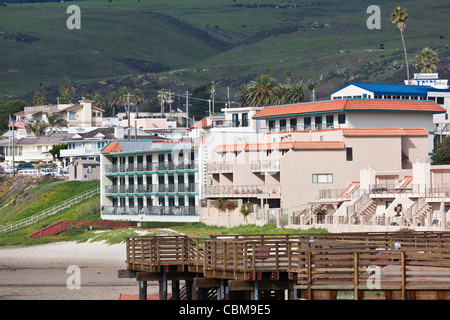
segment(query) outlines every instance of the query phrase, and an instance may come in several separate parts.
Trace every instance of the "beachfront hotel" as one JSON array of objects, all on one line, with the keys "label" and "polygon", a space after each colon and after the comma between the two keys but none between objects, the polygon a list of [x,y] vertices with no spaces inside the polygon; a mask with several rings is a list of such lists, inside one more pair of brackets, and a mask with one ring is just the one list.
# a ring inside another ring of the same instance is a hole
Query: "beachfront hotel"
[{"label": "beachfront hotel", "polygon": [[153,221],[186,222],[194,222],[199,221],[197,204],[199,199],[199,167],[197,147],[191,142],[159,142],[140,140],[116,140],[111,142],[102,150],[101,157],[101,214],[103,219],[112,220]]}]

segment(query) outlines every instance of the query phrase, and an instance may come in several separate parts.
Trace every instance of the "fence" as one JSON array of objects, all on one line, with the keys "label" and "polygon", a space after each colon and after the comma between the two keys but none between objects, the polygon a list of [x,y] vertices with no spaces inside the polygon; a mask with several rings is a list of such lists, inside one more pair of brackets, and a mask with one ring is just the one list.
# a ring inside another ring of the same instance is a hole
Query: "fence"
[{"label": "fence", "polygon": [[95,187],[90,189],[83,193],[75,196],[66,200],[43,211],[37,214],[27,218],[18,221],[8,225],[0,228],[0,234],[12,231],[25,226],[33,224],[41,220],[73,205],[89,198],[99,193],[100,191],[100,187]]},{"label": "fence", "polygon": [[[403,299],[407,290],[438,288],[445,290],[450,289],[450,233],[423,233],[323,234],[261,235],[230,235],[216,236],[206,239],[196,239],[183,236],[155,237],[138,237],[126,238],[128,270],[160,272],[167,266],[174,265],[179,266],[184,271],[187,266],[191,272],[203,272],[206,277],[228,279],[255,280],[258,273],[270,273],[273,279],[288,279],[296,281],[298,287],[307,290],[307,296],[311,297],[311,290],[326,286],[336,286],[353,290],[357,299],[358,291],[373,286],[380,289],[388,288],[401,291]],[[373,274],[378,276],[374,284],[371,278]]]}]

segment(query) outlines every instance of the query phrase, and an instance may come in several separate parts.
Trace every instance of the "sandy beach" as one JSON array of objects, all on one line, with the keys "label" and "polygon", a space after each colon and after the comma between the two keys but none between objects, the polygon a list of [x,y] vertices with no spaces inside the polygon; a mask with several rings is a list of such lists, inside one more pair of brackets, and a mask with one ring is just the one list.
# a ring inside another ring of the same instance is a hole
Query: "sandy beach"
[{"label": "sandy beach", "polygon": [[[118,300],[121,294],[138,295],[138,284],[135,279],[118,279],[118,269],[126,269],[125,257],[126,253],[125,244],[110,245],[100,242],[83,243],[69,242],[60,242],[41,245],[21,247],[0,247],[0,300]],[[156,290],[156,284],[149,283],[148,292],[149,294]]]}]

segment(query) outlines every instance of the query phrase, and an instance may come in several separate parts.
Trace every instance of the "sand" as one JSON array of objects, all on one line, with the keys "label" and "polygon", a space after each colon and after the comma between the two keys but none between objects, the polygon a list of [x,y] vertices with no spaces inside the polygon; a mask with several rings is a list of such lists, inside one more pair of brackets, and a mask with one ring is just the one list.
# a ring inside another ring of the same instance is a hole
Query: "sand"
[{"label": "sand", "polygon": [[[139,286],[135,279],[124,279],[118,278],[118,269],[126,269],[125,257],[126,253],[125,244],[108,245],[102,242],[79,243],[73,242],[59,242],[49,244],[21,247],[0,247],[0,300],[118,300],[121,294],[127,294],[138,295]],[[149,283],[148,294],[157,291],[157,283]]]}]

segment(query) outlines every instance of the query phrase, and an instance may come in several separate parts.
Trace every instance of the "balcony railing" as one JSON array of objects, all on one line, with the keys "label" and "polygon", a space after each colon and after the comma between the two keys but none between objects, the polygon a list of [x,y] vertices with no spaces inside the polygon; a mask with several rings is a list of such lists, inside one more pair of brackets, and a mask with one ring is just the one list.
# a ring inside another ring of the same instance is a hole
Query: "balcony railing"
[{"label": "balcony railing", "polygon": [[198,192],[198,185],[194,183],[187,184],[170,184],[136,185],[109,185],[105,186],[105,194],[146,194],[150,193],[154,194],[163,193],[193,193]]},{"label": "balcony railing", "polygon": [[151,172],[166,171],[189,170],[198,170],[198,162],[186,163],[182,162],[178,163],[170,162],[152,162],[150,163],[123,164],[109,165],[105,166],[105,173],[109,174],[114,173],[128,173]]},{"label": "balcony railing", "polygon": [[337,127],[335,125],[330,123],[331,124],[321,124],[301,125],[281,126],[269,127],[267,131],[270,132],[277,132],[296,131],[314,131],[328,129],[333,129]]},{"label": "balcony railing", "polygon": [[141,206],[131,207],[125,206],[115,207],[111,206],[107,206],[102,208],[102,214],[127,215],[181,215],[198,215],[198,208],[194,206]]},{"label": "balcony railing", "polygon": [[278,160],[261,160],[257,161],[252,161],[251,164],[251,170],[255,172],[266,172],[264,171],[273,172],[278,172],[280,169],[280,161]]},{"label": "balcony railing", "polygon": [[215,128],[223,128],[242,127],[248,127],[249,125],[249,120],[241,120],[237,121],[231,120],[217,120],[212,122],[212,127]]},{"label": "balcony railing", "polygon": [[280,196],[281,192],[281,185],[230,185],[228,186],[206,186],[205,190],[206,196],[228,197],[232,196],[236,197],[272,195],[275,196]]},{"label": "balcony railing", "polygon": [[344,189],[331,189],[319,190],[319,199],[327,199],[350,198],[358,197],[366,193],[374,195],[392,195],[399,194],[414,197],[450,197],[450,184],[429,185],[409,184],[405,186],[401,186],[400,184],[376,184],[369,186],[369,190],[359,189],[353,192],[347,192],[350,190]]},{"label": "balcony railing", "polygon": [[208,163],[207,164],[207,172],[210,173],[222,173],[233,172],[233,162],[210,162]]}]

